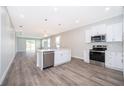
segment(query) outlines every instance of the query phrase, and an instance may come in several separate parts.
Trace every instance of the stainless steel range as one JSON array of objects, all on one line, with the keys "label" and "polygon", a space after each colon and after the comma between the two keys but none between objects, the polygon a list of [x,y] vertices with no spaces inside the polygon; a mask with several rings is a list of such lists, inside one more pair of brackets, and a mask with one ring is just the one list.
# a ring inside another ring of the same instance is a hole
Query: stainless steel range
[{"label": "stainless steel range", "polygon": [[90,56],[89,54],[90,58],[90,63],[102,66],[106,65],[105,64],[105,50],[107,50],[107,46],[105,45],[93,45],[92,49],[90,49]]}]

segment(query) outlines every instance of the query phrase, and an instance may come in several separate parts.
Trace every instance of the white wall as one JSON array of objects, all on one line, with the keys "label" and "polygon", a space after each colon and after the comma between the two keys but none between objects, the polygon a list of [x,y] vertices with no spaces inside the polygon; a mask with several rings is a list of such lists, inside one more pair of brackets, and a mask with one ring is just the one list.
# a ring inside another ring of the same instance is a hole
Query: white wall
[{"label": "white wall", "polygon": [[124,76],[124,6],[123,8],[123,78]]},{"label": "white wall", "polygon": [[17,46],[16,44],[17,48],[16,47],[17,50],[15,51],[20,52],[26,52],[26,40],[35,40],[35,44],[36,50],[40,48],[41,48],[41,40],[40,39],[30,38],[26,38],[18,37],[16,38],[16,42]]},{"label": "white wall", "polygon": [[0,78],[1,76],[1,72],[2,74],[1,69],[1,6],[0,9]]},{"label": "white wall", "polygon": [[84,42],[85,44],[84,33],[83,28],[77,28],[79,29],[75,29],[66,33],[63,33],[61,36],[61,47],[66,48],[70,48],[72,51],[72,57],[80,58],[83,59],[83,50],[85,49],[85,45]]},{"label": "white wall", "polygon": [[16,44],[17,48],[17,52],[21,52],[26,51],[26,42],[25,38],[16,38],[16,42],[17,46]]},{"label": "white wall", "polygon": [[[83,59],[84,57],[83,53],[85,49],[89,48],[87,49],[91,48],[92,44],[86,44],[85,42],[85,38],[84,33],[85,35],[85,30],[91,28],[91,26],[102,24],[110,25],[111,24],[115,23],[122,22],[122,15],[115,17],[101,21],[100,21],[96,23],[85,26],[78,28],[65,32],[58,34],[59,35],[61,35],[61,47],[64,48],[70,48],[72,51],[72,57],[75,57]],[[121,52],[122,52],[122,43],[101,43],[99,44],[104,44],[108,46],[108,50],[109,49],[113,51],[116,51],[114,50]],[[55,36],[51,36],[51,42],[52,40],[51,44],[52,48],[55,48],[55,38],[57,35],[53,35]]]},{"label": "white wall", "polygon": [[1,47],[1,58],[0,65],[1,63],[0,74],[0,84],[1,84],[8,70],[11,63],[12,63],[13,59],[15,56],[15,32],[10,20],[6,7],[1,7],[1,12],[2,12],[0,16],[1,18],[1,30],[0,28],[1,32],[1,38],[0,36],[1,45],[0,43]]}]

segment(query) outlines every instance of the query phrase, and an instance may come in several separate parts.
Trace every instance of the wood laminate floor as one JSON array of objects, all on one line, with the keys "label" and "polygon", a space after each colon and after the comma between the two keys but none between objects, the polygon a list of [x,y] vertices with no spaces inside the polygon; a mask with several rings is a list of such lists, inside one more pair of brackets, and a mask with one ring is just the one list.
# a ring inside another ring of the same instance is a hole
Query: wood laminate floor
[{"label": "wood laminate floor", "polygon": [[77,85],[81,86],[88,85],[94,86],[99,85],[97,86],[105,85],[109,86],[118,85],[124,85],[124,80],[122,76],[122,72],[109,69],[102,67],[97,66],[83,62],[82,60],[76,59],[72,59],[72,61],[68,63],[58,66],[49,68],[42,71],[37,67],[36,66],[36,57],[34,54],[22,53],[20,52],[19,54],[18,52],[13,62],[5,79],[2,85],[11,86],[26,86],[45,85],[55,85],[53,86],[60,85]]}]

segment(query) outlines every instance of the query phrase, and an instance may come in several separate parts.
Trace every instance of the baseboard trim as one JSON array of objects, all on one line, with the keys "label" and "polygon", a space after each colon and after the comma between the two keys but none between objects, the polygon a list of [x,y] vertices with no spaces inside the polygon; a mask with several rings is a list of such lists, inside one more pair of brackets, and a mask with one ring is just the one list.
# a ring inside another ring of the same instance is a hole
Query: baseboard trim
[{"label": "baseboard trim", "polygon": [[72,58],[80,59],[81,60],[85,60],[83,58],[75,56],[72,56]]},{"label": "baseboard trim", "polygon": [[18,50],[15,52],[27,52],[24,50]]},{"label": "baseboard trim", "polygon": [[15,54],[10,62],[7,67],[2,76],[0,80],[0,84],[1,86],[7,74],[12,63],[14,59],[16,54]]},{"label": "baseboard trim", "polygon": [[105,66],[105,67],[111,69],[123,72],[123,69],[118,68],[106,65]]}]

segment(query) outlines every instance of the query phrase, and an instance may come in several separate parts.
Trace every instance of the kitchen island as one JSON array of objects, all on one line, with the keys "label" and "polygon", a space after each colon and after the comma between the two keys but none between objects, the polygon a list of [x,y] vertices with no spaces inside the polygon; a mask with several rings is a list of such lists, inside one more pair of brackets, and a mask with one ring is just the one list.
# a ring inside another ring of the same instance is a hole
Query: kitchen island
[{"label": "kitchen island", "polygon": [[45,68],[56,66],[66,63],[71,61],[71,50],[69,49],[40,49],[38,50],[37,51],[37,67],[38,67],[42,70]]}]

